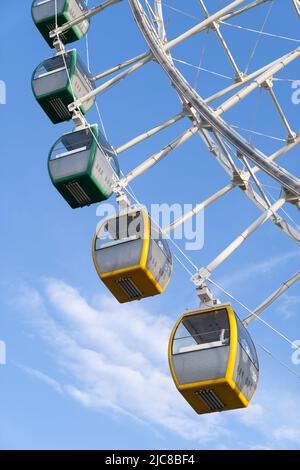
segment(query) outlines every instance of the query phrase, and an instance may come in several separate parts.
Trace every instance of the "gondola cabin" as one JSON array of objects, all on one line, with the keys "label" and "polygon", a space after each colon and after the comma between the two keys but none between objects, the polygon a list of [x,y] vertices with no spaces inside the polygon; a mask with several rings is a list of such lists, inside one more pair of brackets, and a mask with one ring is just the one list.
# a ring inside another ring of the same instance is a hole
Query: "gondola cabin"
[{"label": "gondola cabin", "polygon": [[[56,28],[56,20],[58,27],[62,26],[71,20],[75,20],[88,10],[84,0],[34,0],[32,4],[32,16],[35,24],[38,29],[50,47],[53,48],[53,38],[50,38],[50,32]],[[84,19],[83,21],[71,27],[62,34],[60,36],[61,41],[65,44],[74,42],[82,38],[88,31],[90,23],[89,19]]]},{"label": "gondola cabin", "polygon": [[119,176],[119,168],[117,159],[112,148],[101,133],[97,125],[93,125],[86,128],[63,135],[54,145],[50,152],[48,160],[48,170],[53,184],[67,202],[73,208],[81,207],[106,200],[111,196],[113,184]]},{"label": "gondola cabin", "polygon": [[259,373],[259,365],[256,350],[250,335],[229,304],[207,309],[186,312],[175,325],[170,338],[169,349],[169,363],[172,376],[178,390],[198,414],[217,412],[247,407],[257,388]]},{"label": "gondola cabin", "polygon": [[[70,120],[72,115],[67,107],[76,100],[81,98],[93,90],[94,86],[93,82],[89,79],[89,75],[76,50],[74,49],[67,52],[59,54],[43,61],[34,71],[32,79],[32,85],[34,96],[47,115],[54,124]],[[84,115],[93,105],[96,98],[92,98],[80,105],[80,110]]]},{"label": "gondola cabin", "polygon": [[146,208],[135,206],[103,221],[100,225],[93,242],[93,256],[95,267],[100,278],[106,286],[120,303],[130,302],[162,293],[166,288],[170,279],[172,270],[172,256],[167,243],[160,232],[151,221]]}]

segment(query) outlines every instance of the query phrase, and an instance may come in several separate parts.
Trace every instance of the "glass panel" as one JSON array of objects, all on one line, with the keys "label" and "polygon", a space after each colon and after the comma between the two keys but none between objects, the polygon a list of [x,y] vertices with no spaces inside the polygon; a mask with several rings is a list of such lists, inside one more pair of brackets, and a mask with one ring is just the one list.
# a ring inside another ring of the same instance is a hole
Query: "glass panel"
[{"label": "glass panel", "polygon": [[103,274],[112,272],[117,270],[139,265],[140,261],[143,243],[142,239],[136,239],[131,241],[123,242],[115,242],[111,245],[103,246],[103,248],[96,251],[96,256],[97,264],[100,270]]},{"label": "glass panel", "polygon": [[118,160],[115,154],[113,153],[107,156],[107,158],[109,163],[118,177],[120,174],[120,169]]},{"label": "glass panel", "polygon": [[230,341],[230,334],[228,314],[226,309],[214,310],[209,312],[201,313],[185,317],[178,327],[173,342],[173,354],[179,354],[188,352],[208,349],[225,346],[228,346]]},{"label": "glass panel", "polygon": [[64,69],[65,69],[65,63],[66,61],[67,68],[70,69],[72,57],[72,54],[68,53],[66,54],[65,55],[65,62],[64,60],[62,56],[63,55],[55,56],[53,57],[45,60],[38,68],[35,73],[34,78],[35,79],[37,79],[49,74],[52,72],[54,73],[59,70]]},{"label": "glass panel", "polygon": [[91,147],[93,137],[89,129],[80,131],[64,135],[59,141],[54,148],[50,157],[50,160],[52,160],[76,153],[77,154],[81,152],[89,151]]},{"label": "glass panel", "polygon": [[258,370],[259,366],[257,354],[256,349],[250,335],[238,317],[237,316],[238,336],[238,340],[240,344],[240,345],[247,354],[249,358],[253,363]]},{"label": "glass panel", "polygon": [[144,237],[144,224],[143,215],[141,211],[131,212],[131,213],[112,218],[107,221],[102,228],[97,237],[96,244],[96,251],[101,249],[106,248],[108,243],[114,244],[132,240],[140,239]]},{"label": "glass panel", "polygon": [[[35,7],[37,7],[43,5],[52,3],[55,4],[55,0],[34,0],[33,5]],[[57,0],[58,10],[59,12],[62,8],[61,7],[61,4],[64,5],[65,1],[66,0]]]},{"label": "glass panel", "polygon": [[57,10],[57,14],[61,14],[64,10],[65,4],[65,0],[57,0],[56,6],[55,4],[55,0],[35,0],[33,3],[33,10],[34,20],[39,21],[53,17]]},{"label": "glass panel", "polygon": [[152,221],[150,221],[151,225],[151,239],[156,242],[157,245],[164,254],[169,262],[172,262],[172,255],[169,246],[167,242],[163,237],[163,235],[161,232]]},{"label": "glass panel", "polygon": [[76,0],[76,2],[80,5],[78,6],[82,9],[80,10],[87,10],[87,6],[86,5],[85,0]]},{"label": "glass panel", "polygon": [[99,132],[98,140],[99,146],[104,153],[108,160],[111,166],[117,175],[119,176],[120,172],[120,169],[118,160],[116,155],[112,147],[101,132]]},{"label": "glass panel", "polygon": [[[81,74],[82,74],[89,80],[91,75],[90,74],[86,65],[81,59],[77,53],[77,68]],[[96,86],[95,82],[93,81],[91,81],[90,84],[92,88],[95,88]]]},{"label": "glass panel", "polygon": [[[47,9],[48,16],[50,13],[49,6],[51,6],[51,13],[54,15],[57,8],[57,14],[62,13],[63,10],[66,2],[65,0],[56,0],[56,7],[55,4],[55,0],[34,0],[33,5],[34,8],[48,6],[48,11]],[[74,7],[75,2],[78,5],[82,12],[83,11],[87,10],[87,7],[85,3],[85,0],[72,0],[73,5],[70,5]]]}]

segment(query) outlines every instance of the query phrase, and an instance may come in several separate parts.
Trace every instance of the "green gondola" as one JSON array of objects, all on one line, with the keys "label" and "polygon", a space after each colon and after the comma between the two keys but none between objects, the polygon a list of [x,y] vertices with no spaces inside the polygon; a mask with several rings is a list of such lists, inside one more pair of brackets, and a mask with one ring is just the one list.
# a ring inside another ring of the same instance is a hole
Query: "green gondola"
[{"label": "green gondola", "polygon": [[[49,35],[50,32],[55,29],[56,23],[56,14],[57,16],[57,25],[62,26],[71,20],[79,18],[87,9],[87,8],[83,0],[56,0],[56,7],[55,4],[55,0],[34,0],[32,4],[32,16],[35,24],[38,29],[50,47],[53,48],[53,40]],[[87,32],[89,28],[90,20],[86,19],[66,31],[60,35],[60,38],[64,44],[72,43],[82,38]]]},{"label": "green gondola", "polygon": [[97,124],[92,126],[63,135],[54,145],[50,151],[48,161],[48,169],[52,182],[59,192],[72,208],[76,208],[85,206],[105,200],[111,196],[113,183],[119,175],[119,168],[117,159],[113,150],[99,130]]},{"label": "green gondola", "polygon": [[[59,54],[45,60],[35,69],[32,79],[32,87],[34,95],[38,102],[50,119],[54,124],[70,120],[72,115],[67,107],[75,100],[83,97],[94,89],[94,84],[90,79],[87,71],[76,50],[76,48],[67,52]],[[83,103],[79,108],[84,115],[93,105],[96,98],[91,98]]]}]

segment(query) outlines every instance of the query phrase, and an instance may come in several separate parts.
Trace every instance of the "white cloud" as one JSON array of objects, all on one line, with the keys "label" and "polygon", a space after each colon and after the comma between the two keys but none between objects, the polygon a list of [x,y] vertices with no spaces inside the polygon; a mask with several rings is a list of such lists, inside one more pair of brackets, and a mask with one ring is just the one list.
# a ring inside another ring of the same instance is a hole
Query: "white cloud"
[{"label": "white cloud", "polygon": [[265,410],[264,408],[261,404],[257,403],[252,403],[252,405],[248,408],[246,413],[244,413],[240,412],[239,420],[244,424],[247,426],[258,426],[262,424],[264,422],[265,418]]},{"label": "white cloud", "polygon": [[62,395],[64,394],[63,388],[62,387],[59,382],[48,375],[38,370],[21,364],[15,364],[17,363],[14,364],[28,374],[35,378],[36,378],[52,388],[53,390]]},{"label": "white cloud", "polygon": [[299,447],[300,443],[300,429],[291,426],[285,425],[275,430],[273,434],[276,439],[282,442],[287,440],[296,443]]},{"label": "white cloud", "polygon": [[296,405],[298,398],[298,394],[290,392],[287,386],[283,388],[279,388],[278,381],[274,380],[273,389],[268,389],[260,390],[256,401],[244,414],[241,410],[237,414],[237,420],[252,431],[254,429],[253,437],[261,442],[249,445],[249,448],[256,449],[282,449],[299,448],[300,444],[300,412]]},{"label": "white cloud", "polygon": [[279,380],[270,393],[264,388],[260,388],[254,401],[247,410],[240,410],[229,413],[197,416],[176,390],[169,373],[167,363],[167,344],[172,322],[167,316],[151,314],[145,310],[142,304],[120,305],[110,298],[102,296],[92,303],[87,301],[77,290],[64,282],[53,279],[45,279],[43,293],[28,287],[22,289],[17,305],[27,312],[39,334],[48,344],[57,363],[57,370],[64,372],[63,379],[51,379],[48,375],[29,368],[28,373],[45,382],[55,390],[74,399],[83,406],[99,411],[122,415],[146,424],[157,432],[168,430],[185,439],[197,442],[199,446],[215,448],[292,448],[296,445],[300,445],[299,434],[300,411],[295,410],[296,396],[288,391],[287,386],[281,391]]},{"label": "white cloud", "polygon": [[218,280],[218,283],[224,287],[228,287],[232,285],[236,285],[242,283],[247,279],[256,275],[260,275],[269,273],[273,270],[280,265],[296,258],[300,256],[299,250],[297,251],[292,251],[267,260],[265,260],[255,263],[249,264],[243,269],[239,269],[235,274],[227,275],[225,277]]},{"label": "white cloud", "polygon": [[282,297],[281,301],[276,308],[276,309],[282,316],[285,320],[289,320],[290,318],[294,317],[296,313],[298,310],[300,302],[300,296],[290,295],[287,294]]},{"label": "white cloud", "polygon": [[[182,437],[204,443],[229,434],[224,425],[224,418],[220,415],[209,415],[199,418],[177,392],[167,369],[167,345],[171,324],[169,318],[150,314],[139,304],[129,306],[117,304],[114,300],[103,297],[99,299],[97,307],[92,306],[81,296],[77,290],[63,282],[53,279],[46,279],[45,284],[46,297],[44,299],[36,290],[28,288],[22,290],[21,298],[23,307],[29,307],[33,322],[52,348],[59,366],[64,368],[71,382],[60,386],[63,391],[85,406],[100,410],[107,410],[128,415],[154,426],[164,428],[177,434]],[[55,309],[56,317],[48,315],[47,302]],[[45,374],[34,373],[36,377],[46,381]],[[49,385],[54,386],[55,381],[49,381]]]}]

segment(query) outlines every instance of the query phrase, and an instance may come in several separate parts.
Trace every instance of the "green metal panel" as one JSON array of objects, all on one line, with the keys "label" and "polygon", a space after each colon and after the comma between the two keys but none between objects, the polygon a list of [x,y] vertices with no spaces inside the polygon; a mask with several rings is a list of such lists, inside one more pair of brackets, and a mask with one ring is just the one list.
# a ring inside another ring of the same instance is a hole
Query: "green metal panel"
[{"label": "green metal panel", "polygon": [[[72,81],[75,71],[76,66],[77,54],[77,50],[76,49],[68,51],[68,54],[71,54],[72,58],[71,59],[71,65],[69,73],[70,80]],[[45,61],[43,61],[35,68],[32,74],[31,81],[32,91],[35,97],[37,98],[33,87],[33,83],[36,71],[42,66]],[[54,93],[50,93],[40,96],[40,98],[44,98],[45,97],[50,96]],[[56,90],[59,92],[64,90],[66,89],[65,87],[60,90]]]},{"label": "green metal panel", "polygon": [[[42,63],[35,69],[32,75],[32,90],[35,97],[38,102],[53,123],[55,124],[70,120],[72,116],[69,112],[64,118],[60,118],[53,108],[51,104],[51,100],[55,98],[61,100],[66,107],[67,107],[74,102],[72,83],[74,76],[76,68],[77,60],[77,50],[74,49],[68,52],[71,56],[71,64],[69,74],[70,80],[67,85],[67,86],[50,93],[45,94],[40,96],[36,96],[33,86],[34,77],[36,72]],[[84,103],[80,107],[81,112],[84,114],[89,111],[90,108],[87,108]],[[78,97],[75,92],[75,101]]]},{"label": "green metal panel", "polygon": [[[101,202],[108,199],[109,196],[102,190],[99,184],[95,184],[94,182],[88,173],[82,175],[75,178],[71,178],[64,183],[55,183],[54,185],[66,201],[73,209]],[[88,196],[89,196],[90,202],[86,203],[80,203],[71,193],[67,186],[70,183],[77,183]]]},{"label": "green metal panel", "polygon": [[[50,178],[53,184],[66,201],[73,209],[101,202],[108,199],[111,195],[112,191],[108,194],[103,188],[98,180],[92,175],[93,165],[97,148],[97,141],[99,134],[99,130],[97,125],[91,126],[91,130],[96,139],[93,139],[86,171],[56,180],[53,179],[50,169],[50,158],[55,147],[61,139],[55,142],[49,153],[48,164],[48,170]],[[78,188],[75,192],[69,189],[73,187],[80,187],[79,192],[83,191],[88,197],[90,201],[80,201],[74,197],[74,192],[78,193]]]},{"label": "green metal panel", "polygon": [[[31,12],[33,20],[36,26],[50,47],[54,49],[53,40],[49,35],[51,30],[55,29],[55,23],[56,19],[54,15],[46,18],[39,22],[36,22],[33,16],[33,3]],[[76,41],[81,39],[83,36],[76,24],[67,31],[61,35],[61,39],[65,45]],[[68,11],[70,0],[65,0],[65,3],[63,12],[57,15],[57,23],[59,27],[62,26],[66,23],[72,18],[68,15]]]},{"label": "green metal panel", "polygon": [[53,124],[57,124],[71,119],[71,113],[66,114],[65,118],[60,117],[54,109],[51,103],[51,98],[60,100],[67,106],[73,102],[73,95],[71,91],[69,85],[67,87],[55,93],[56,94],[45,95],[41,98],[37,98],[37,100],[40,105],[52,122]]}]

